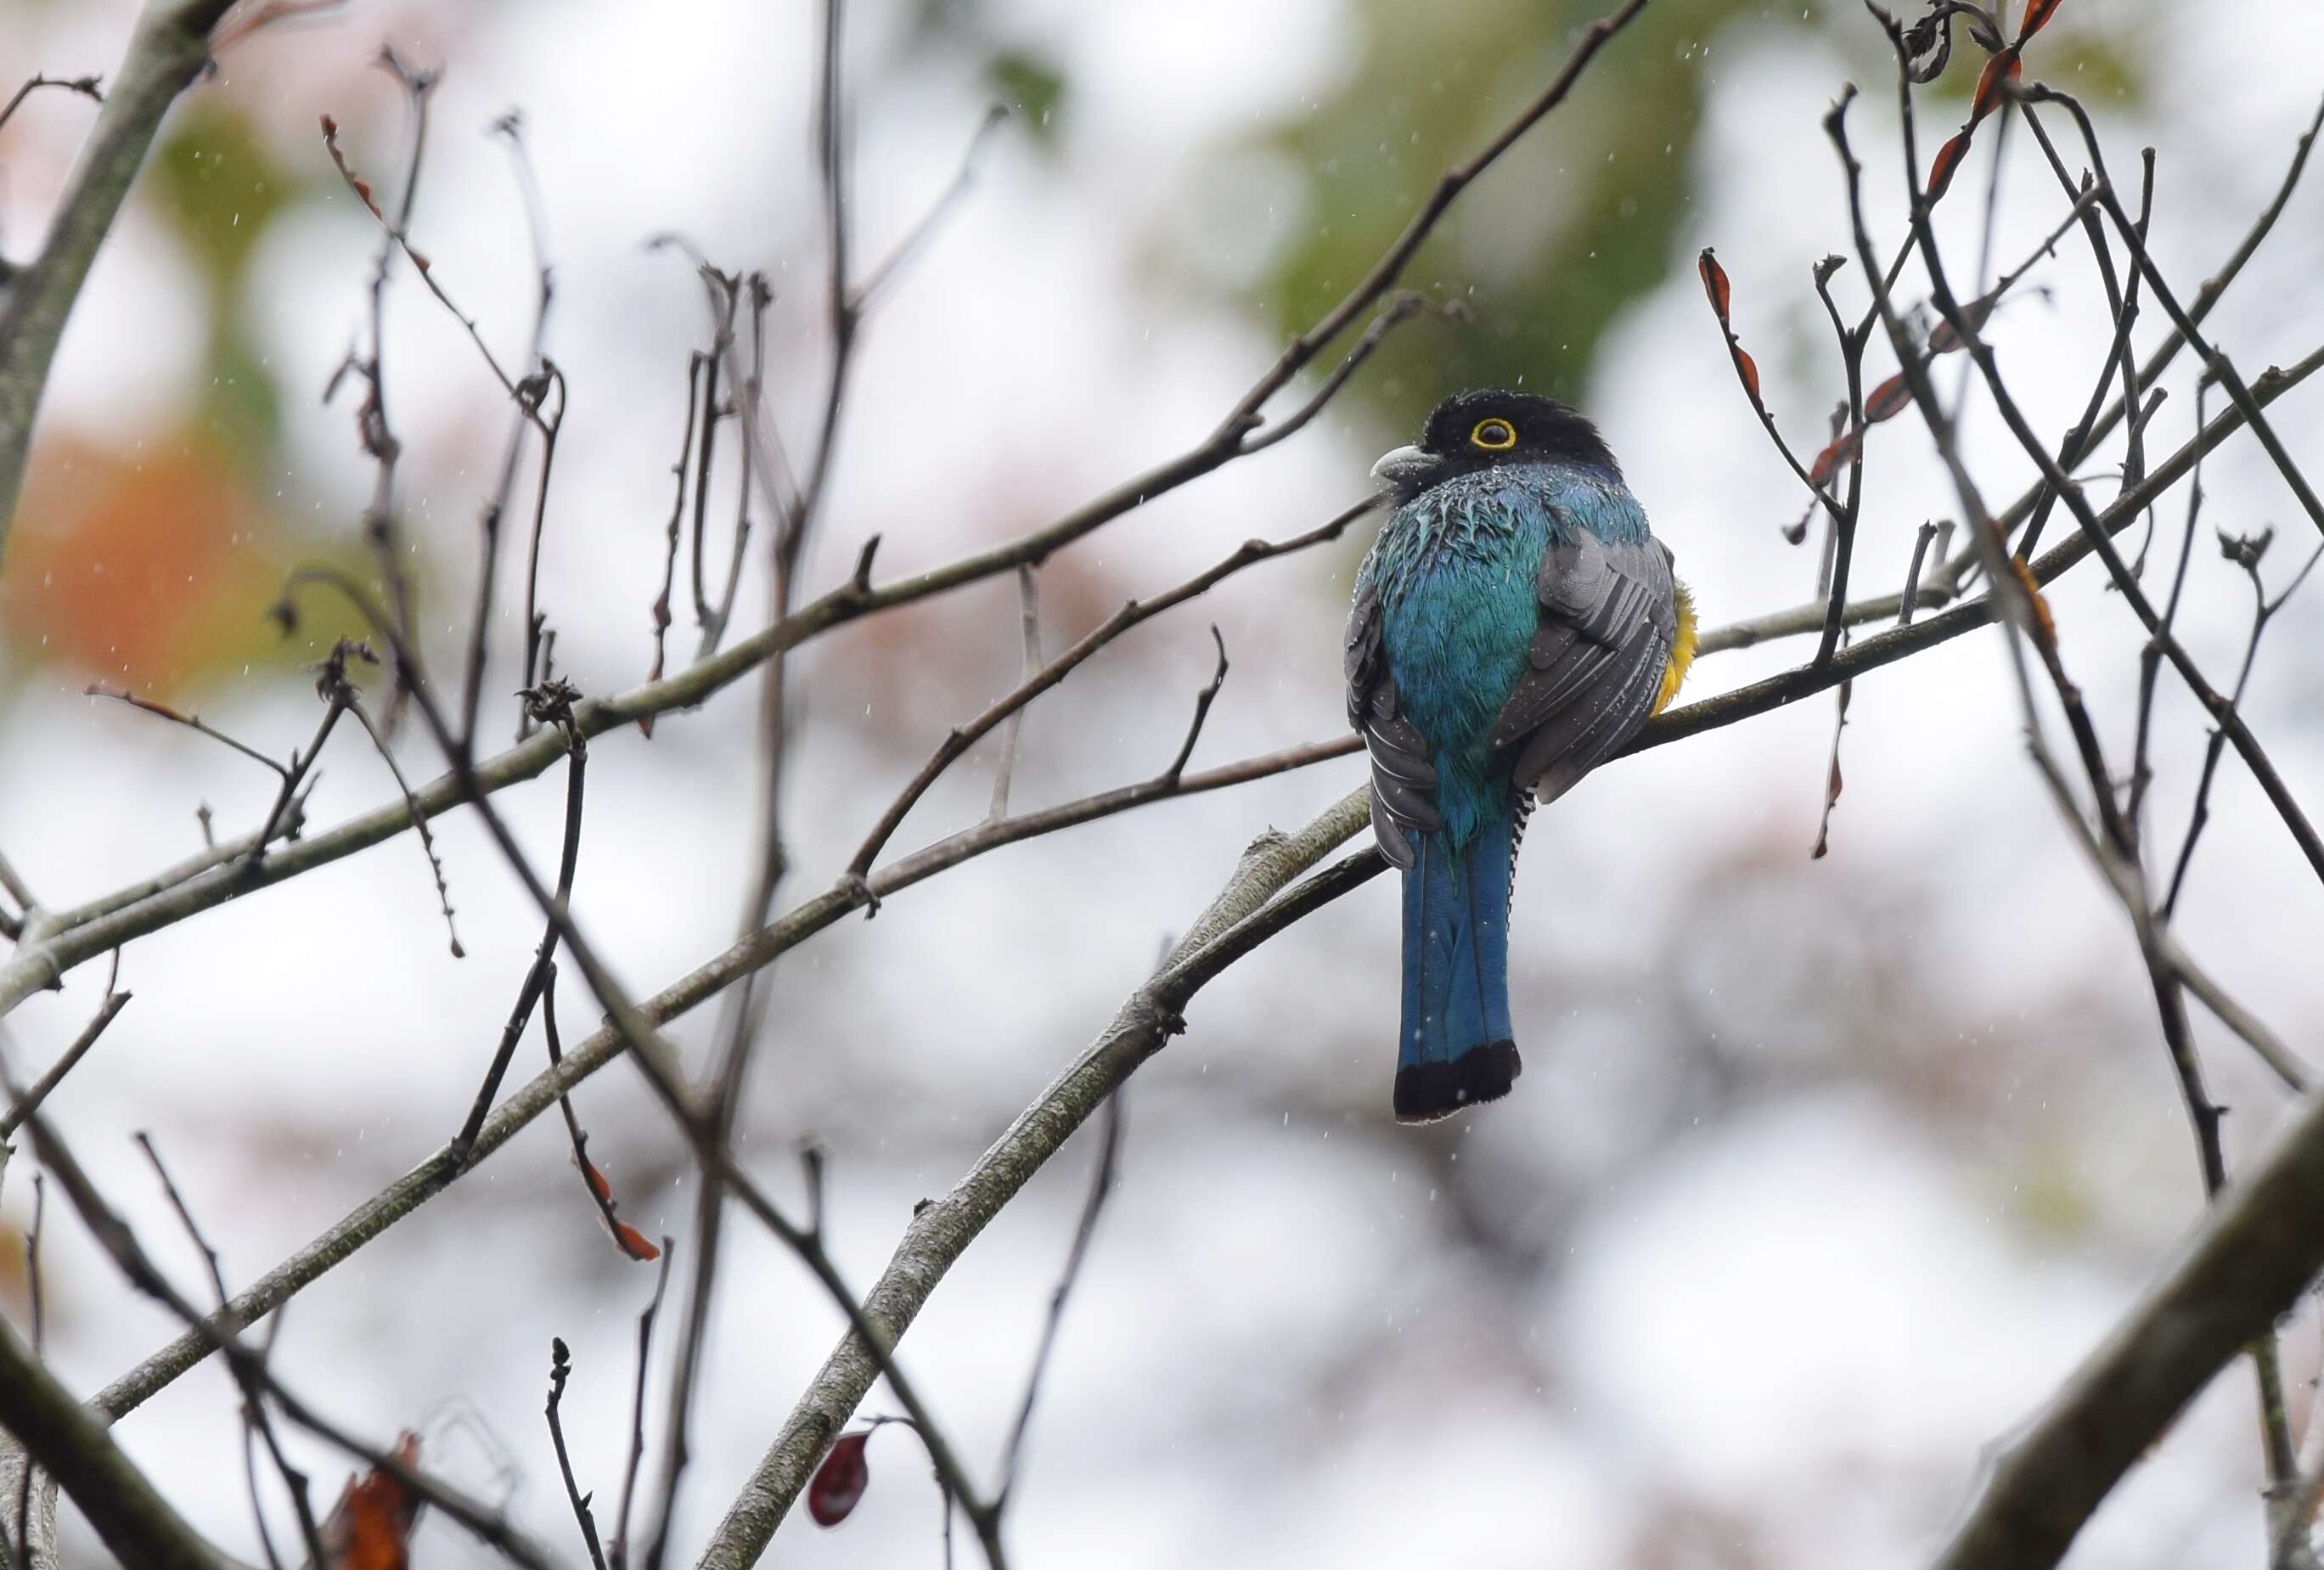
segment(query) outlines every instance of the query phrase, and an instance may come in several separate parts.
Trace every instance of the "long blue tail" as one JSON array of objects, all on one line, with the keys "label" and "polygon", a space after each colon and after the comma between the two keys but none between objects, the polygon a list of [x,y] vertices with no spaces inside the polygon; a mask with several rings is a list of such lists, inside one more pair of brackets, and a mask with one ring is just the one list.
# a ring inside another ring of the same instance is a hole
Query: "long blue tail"
[{"label": "long blue tail", "polygon": [[1508,926],[1514,855],[1515,818],[1502,814],[1485,824],[1471,843],[1454,852],[1443,832],[1415,835],[1416,865],[1403,875],[1403,985],[1400,1048],[1394,1093],[1394,1111],[1399,1121],[1426,1122],[1507,1094],[1521,1067],[1510,1021],[1508,994]]}]

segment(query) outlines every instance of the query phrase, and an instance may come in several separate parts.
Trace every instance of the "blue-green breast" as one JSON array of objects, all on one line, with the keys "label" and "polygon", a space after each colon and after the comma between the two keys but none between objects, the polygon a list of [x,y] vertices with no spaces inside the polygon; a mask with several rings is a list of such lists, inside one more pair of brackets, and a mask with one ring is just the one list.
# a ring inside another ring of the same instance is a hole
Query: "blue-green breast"
[{"label": "blue-green breast", "polygon": [[1382,612],[1381,637],[1402,712],[1429,743],[1438,774],[1437,804],[1453,846],[1464,846],[1484,823],[1512,810],[1509,752],[1495,757],[1485,738],[1521,674],[1540,618],[1536,579],[1549,544],[1582,526],[1610,543],[1642,540],[1648,536],[1645,513],[1618,479],[1593,468],[1557,463],[1506,464],[1447,478],[1403,504],[1389,517],[1360,569],[1359,582],[1377,586]]}]

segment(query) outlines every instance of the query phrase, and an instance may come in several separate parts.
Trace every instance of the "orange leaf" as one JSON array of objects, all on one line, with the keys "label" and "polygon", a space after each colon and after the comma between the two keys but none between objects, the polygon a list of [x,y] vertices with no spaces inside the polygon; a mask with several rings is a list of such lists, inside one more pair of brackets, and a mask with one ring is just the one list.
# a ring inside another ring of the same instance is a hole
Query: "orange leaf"
[{"label": "orange leaf", "polygon": [[634,1227],[626,1223],[609,1217],[616,1242],[627,1256],[635,1261],[650,1261],[659,1258],[660,1250]]},{"label": "orange leaf", "polygon": [[611,1183],[594,1164],[576,1152],[575,1159],[596,1200],[603,1205],[610,1205],[615,1202]]},{"label": "orange leaf", "polygon": [[1973,126],[2000,106],[2002,82],[2022,77],[2022,60],[2016,53],[2006,51],[1990,58],[1982,70],[1973,97],[1970,123]]},{"label": "orange leaf", "polygon": [[[358,1478],[352,1477],[319,1531],[328,1570],[409,1570],[409,1539],[424,1502],[391,1473],[380,1467]],[[407,1467],[416,1466],[420,1450],[417,1434],[405,1430],[392,1454],[394,1460]]]},{"label": "orange leaf", "polygon": [[1926,199],[1933,202],[1944,193],[1967,151],[1969,134],[1963,132],[1948,140],[1941,148],[1932,165]]},{"label": "orange leaf", "polygon": [[1901,373],[1892,376],[1878,385],[1867,401],[1866,411],[1868,422],[1877,423],[1892,418],[1910,404],[1910,392],[1904,376]]},{"label": "orange leaf", "polygon": [[1699,256],[1699,272],[1717,318],[1723,328],[1729,324],[1731,290],[1729,279],[1722,267],[1717,262],[1711,248],[1704,247]]},{"label": "orange leaf", "polygon": [[[1963,129],[1941,148],[1932,166],[1926,199],[1932,203],[1945,192],[1967,152],[1976,126],[2001,104],[2003,82],[2022,77],[2022,62],[2015,46],[1988,59],[1979,77],[1973,97],[1970,115]],[[2041,19],[2048,19],[2046,10]]]},{"label": "orange leaf", "polygon": [[1810,466],[1809,474],[1811,484],[1819,486],[1830,480],[1840,464],[1853,456],[1861,442],[1861,432],[1851,432],[1828,444],[1817,456]]}]

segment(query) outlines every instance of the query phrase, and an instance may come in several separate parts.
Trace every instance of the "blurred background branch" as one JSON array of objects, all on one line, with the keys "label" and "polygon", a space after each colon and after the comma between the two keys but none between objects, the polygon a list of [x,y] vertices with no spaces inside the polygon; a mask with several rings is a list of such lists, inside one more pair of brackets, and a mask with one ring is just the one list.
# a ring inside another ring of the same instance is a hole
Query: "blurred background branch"
[{"label": "blurred background branch", "polygon": [[42,397],[64,325],[168,109],[207,64],[210,32],[235,0],[151,0],[116,69],[67,191],[34,259],[13,270],[0,296],[0,560],[4,560]]}]

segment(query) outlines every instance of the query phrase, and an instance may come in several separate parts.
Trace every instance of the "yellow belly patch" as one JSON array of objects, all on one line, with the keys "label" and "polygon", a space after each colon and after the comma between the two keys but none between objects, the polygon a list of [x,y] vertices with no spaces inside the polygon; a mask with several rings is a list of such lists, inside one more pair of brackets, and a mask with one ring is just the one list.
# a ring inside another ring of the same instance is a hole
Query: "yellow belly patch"
[{"label": "yellow belly patch", "polygon": [[1674,580],[1674,599],[1676,616],[1676,631],[1670,658],[1664,673],[1652,712],[1660,714],[1676,697],[1694,658],[1698,636],[1697,616],[1693,598],[1685,585]]}]

